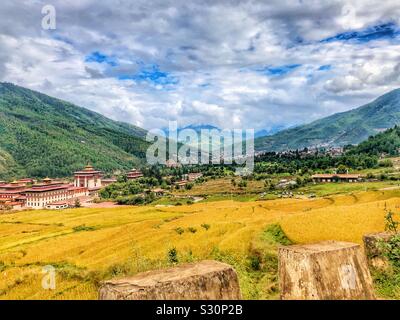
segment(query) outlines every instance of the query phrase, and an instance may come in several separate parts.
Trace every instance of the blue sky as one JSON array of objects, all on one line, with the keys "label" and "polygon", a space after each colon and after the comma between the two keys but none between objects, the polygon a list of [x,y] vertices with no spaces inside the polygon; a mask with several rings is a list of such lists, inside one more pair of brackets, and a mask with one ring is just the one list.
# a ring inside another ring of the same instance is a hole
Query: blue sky
[{"label": "blue sky", "polygon": [[[109,1],[82,0],[70,3],[63,1],[28,1],[23,3],[7,0],[2,3],[0,15],[0,81],[8,81],[70,101],[101,113],[111,118],[131,123],[148,129],[166,127],[169,120],[176,120],[181,127],[193,124],[209,124],[224,128],[251,128],[268,131],[311,121],[324,116],[359,106],[390,90],[400,87],[400,5],[398,1],[357,0],[351,1],[284,1],[280,0],[260,1],[207,1],[203,3],[192,1],[129,1],[121,0],[117,6]],[[54,4],[57,14],[57,30],[42,30],[41,25],[41,9],[44,4]]]}]

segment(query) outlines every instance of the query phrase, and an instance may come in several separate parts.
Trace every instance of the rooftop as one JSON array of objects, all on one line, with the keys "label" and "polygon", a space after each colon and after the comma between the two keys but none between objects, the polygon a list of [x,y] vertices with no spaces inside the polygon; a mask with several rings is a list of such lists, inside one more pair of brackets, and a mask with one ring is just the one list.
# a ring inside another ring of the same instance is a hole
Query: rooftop
[{"label": "rooftop", "polygon": [[357,174],[316,174],[311,176],[313,177],[311,178],[332,178],[336,177],[344,179],[346,178],[351,179],[357,179],[361,177],[361,175]]},{"label": "rooftop", "polygon": [[69,186],[64,184],[54,184],[52,185],[38,185],[34,186],[24,191],[27,192],[43,192],[56,190],[67,189],[69,188]]}]

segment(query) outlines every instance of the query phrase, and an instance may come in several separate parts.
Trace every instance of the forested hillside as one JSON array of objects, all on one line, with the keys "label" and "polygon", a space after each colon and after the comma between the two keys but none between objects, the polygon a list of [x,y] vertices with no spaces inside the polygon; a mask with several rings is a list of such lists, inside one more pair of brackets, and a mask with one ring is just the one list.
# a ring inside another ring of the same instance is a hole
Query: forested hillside
[{"label": "forested hillside", "polygon": [[400,88],[383,95],[370,103],[355,109],[345,112],[334,114],[328,117],[317,120],[311,123],[284,130],[273,135],[259,138],[255,140],[255,149],[261,151],[281,151],[289,149],[294,150],[306,147],[344,146],[350,144],[357,144],[365,140],[370,136],[392,127],[400,123]]},{"label": "forested hillside", "polygon": [[378,155],[385,154],[394,156],[399,154],[400,146],[400,127],[396,126],[395,127],[387,130],[374,136],[369,137],[367,140],[359,144],[358,146],[349,148],[348,154],[361,154]]},{"label": "forested hillside", "polygon": [[148,145],[144,139],[146,131],[140,128],[111,120],[99,114],[58,99],[8,83],[0,83],[0,179],[5,179],[26,176],[39,177],[50,176],[55,177],[70,176],[73,171],[81,168],[89,162],[97,168],[106,172],[110,172],[118,169],[128,169],[140,163],[145,156],[145,151]]}]

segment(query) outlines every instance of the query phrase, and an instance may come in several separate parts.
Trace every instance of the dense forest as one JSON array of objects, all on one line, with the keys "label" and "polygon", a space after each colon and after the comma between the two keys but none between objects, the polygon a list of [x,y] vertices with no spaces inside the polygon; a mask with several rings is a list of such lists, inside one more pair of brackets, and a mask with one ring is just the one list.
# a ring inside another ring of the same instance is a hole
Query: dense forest
[{"label": "dense forest", "polygon": [[364,154],[379,156],[382,155],[386,155],[395,156],[399,154],[400,146],[400,129],[397,125],[395,127],[387,130],[374,136],[369,137],[367,140],[361,143],[357,146],[351,146],[347,147],[347,154],[351,155]]}]

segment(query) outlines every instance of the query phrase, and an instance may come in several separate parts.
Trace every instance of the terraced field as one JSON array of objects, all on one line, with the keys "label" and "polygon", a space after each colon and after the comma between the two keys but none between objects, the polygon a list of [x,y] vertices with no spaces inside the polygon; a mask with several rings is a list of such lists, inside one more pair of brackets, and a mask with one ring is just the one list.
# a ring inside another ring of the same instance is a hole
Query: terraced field
[{"label": "terraced field", "polygon": [[[361,243],[364,233],[384,230],[384,205],[399,213],[399,190],[362,192],[311,199],[288,199],[240,202],[232,201],[219,201],[169,207],[148,206],[101,209],[72,209],[61,211],[29,211],[0,215],[0,299],[96,299],[98,282],[103,279],[132,274],[151,269],[165,267],[171,264],[168,254],[170,249],[176,248],[179,263],[209,258],[224,261],[233,265],[238,272],[244,297],[248,299],[273,299],[278,297],[276,274],[277,270],[276,247],[280,242],[282,234],[276,224],[280,225],[291,241],[304,243],[330,239],[356,242]],[[42,268],[48,264],[56,269],[56,290],[46,290],[42,288]],[[271,224],[277,228],[271,229]]]}]

